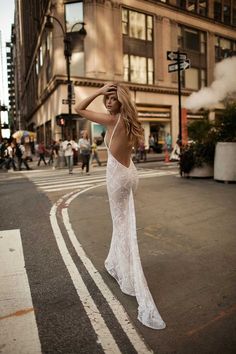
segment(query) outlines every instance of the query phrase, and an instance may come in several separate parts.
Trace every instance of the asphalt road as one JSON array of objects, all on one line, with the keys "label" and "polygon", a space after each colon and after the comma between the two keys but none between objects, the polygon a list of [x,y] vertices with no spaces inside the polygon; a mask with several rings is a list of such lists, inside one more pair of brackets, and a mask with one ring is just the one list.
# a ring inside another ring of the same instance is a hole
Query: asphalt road
[{"label": "asphalt road", "polygon": [[[81,193],[68,203],[68,197],[56,204],[55,218],[61,231],[61,236],[70,257],[66,262],[62,255],[66,257],[59,243],[60,235],[56,234],[49,217],[52,212],[52,204],[65,193],[61,192],[46,193],[20,173],[10,174],[4,177],[0,176],[0,188],[1,198],[0,211],[1,219],[0,224],[1,230],[20,229],[25,262],[41,346],[42,353],[104,353],[104,343],[99,342],[98,337],[110,339],[115,341],[114,350],[110,347],[107,352],[111,353],[116,352],[115,344],[121,353],[147,353],[151,349],[155,353],[201,354],[210,353],[230,354],[235,352],[236,345],[235,296],[236,265],[235,230],[236,185],[218,183],[211,180],[192,180],[179,178],[174,175],[141,178],[138,191],[135,197],[139,246],[144,271],[153,297],[161,314],[167,325],[165,330],[155,331],[142,326],[137,320],[137,305],[135,299],[121,293],[117,285],[104,270],[103,263],[108,251],[111,232],[111,223],[105,186],[99,186]],[[78,253],[69,236],[68,227],[63,216],[63,210],[68,212],[70,224],[78,241],[104,282],[122,305],[130,318],[131,327],[122,327],[111,304],[107,303]],[[93,300],[109,331],[106,336],[93,326],[87,312],[92,303],[86,306],[75,285],[75,274],[68,270],[68,265],[72,260],[89,292],[86,301]],[[160,170],[167,167],[156,163],[151,168]],[[136,343],[141,339],[139,351]],[[4,347],[0,347],[0,352],[4,354]],[[73,189],[65,192],[73,194]],[[135,343],[136,331],[138,335]]]}]

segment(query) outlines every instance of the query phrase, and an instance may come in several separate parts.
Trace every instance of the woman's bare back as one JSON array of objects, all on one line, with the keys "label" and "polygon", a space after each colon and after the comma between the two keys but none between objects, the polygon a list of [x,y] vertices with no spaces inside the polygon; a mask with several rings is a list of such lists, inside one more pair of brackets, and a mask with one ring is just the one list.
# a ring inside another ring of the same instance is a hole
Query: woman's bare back
[{"label": "woman's bare back", "polygon": [[[117,122],[117,121],[118,120],[114,121],[114,125],[109,126],[107,129],[106,141],[108,146],[110,147],[110,152],[116,160],[120,162],[123,166],[129,167],[130,163],[132,148],[132,146],[128,138],[126,131],[125,125],[123,120],[122,117],[121,117],[119,122],[115,130],[113,137],[112,137],[112,133],[114,129]],[[112,138],[111,144],[110,146],[110,142],[111,136]]]}]

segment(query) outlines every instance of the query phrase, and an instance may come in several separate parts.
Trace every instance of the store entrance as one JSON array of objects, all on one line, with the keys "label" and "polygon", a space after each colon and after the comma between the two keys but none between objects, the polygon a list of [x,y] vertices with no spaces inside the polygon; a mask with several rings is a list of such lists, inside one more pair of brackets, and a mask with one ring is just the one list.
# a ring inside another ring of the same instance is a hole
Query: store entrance
[{"label": "store entrance", "polygon": [[154,151],[157,153],[162,153],[163,145],[164,145],[165,133],[165,125],[161,123],[157,122],[150,122],[150,136],[153,136],[154,140]]}]

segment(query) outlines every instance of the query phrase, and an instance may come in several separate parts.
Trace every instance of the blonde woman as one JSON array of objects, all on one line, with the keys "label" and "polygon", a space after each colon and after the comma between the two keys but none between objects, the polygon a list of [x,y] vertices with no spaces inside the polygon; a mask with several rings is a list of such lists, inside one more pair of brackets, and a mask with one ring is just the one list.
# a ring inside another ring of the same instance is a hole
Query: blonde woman
[{"label": "blonde woman", "polygon": [[[118,282],[122,291],[126,294],[136,296],[138,304],[138,319],[146,326],[156,329],[160,329],[165,328],[165,324],[162,319],[157,309],[150,292],[143,272],[138,249],[133,192],[137,187],[138,181],[137,171],[131,159],[131,153],[133,146],[137,147],[143,138],[143,130],[137,116],[136,108],[132,102],[129,91],[124,85],[117,83],[108,83],[92,95],[85,99],[76,106],[77,113],[89,120],[106,126],[107,130],[104,140],[108,151],[107,171],[106,174],[108,194],[113,225],[113,231],[110,249],[105,264],[106,269]],[[90,103],[100,95],[104,96],[103,100],[108,113],[100,113],[88,110],[87,109]]]}]

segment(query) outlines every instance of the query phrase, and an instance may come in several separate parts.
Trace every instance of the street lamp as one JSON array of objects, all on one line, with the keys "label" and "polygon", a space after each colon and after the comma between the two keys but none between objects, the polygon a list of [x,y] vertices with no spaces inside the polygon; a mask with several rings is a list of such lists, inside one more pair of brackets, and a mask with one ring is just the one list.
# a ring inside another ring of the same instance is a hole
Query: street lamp
[{"label": "street lamp", "polygon": [[70,76],[70,68],[72,53],[72,42],[71,33],[72,33],[75,26],[80,25],[81,27],[78,33],[80,36],[82,40],[83,40],[87,33],[84,27],[86,23],[82,22],[78,22],[73,25],[69,33],[64,28],[61,22],[55,17],[50,15],[46,15],[46,21],[45,28],[47,28],[50,30],[54,29],[53,28],[53,24],[51,21],[51,19],[55,20],[59,25],[62,31],[64,39],[64,55],[66,60],[67,82],[67,101],[68,107],[69,123],[69,127],[71,122],[72,106],[72,84]]}]

